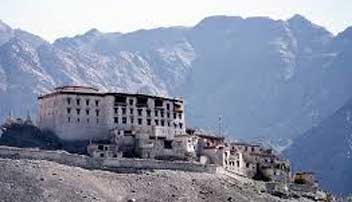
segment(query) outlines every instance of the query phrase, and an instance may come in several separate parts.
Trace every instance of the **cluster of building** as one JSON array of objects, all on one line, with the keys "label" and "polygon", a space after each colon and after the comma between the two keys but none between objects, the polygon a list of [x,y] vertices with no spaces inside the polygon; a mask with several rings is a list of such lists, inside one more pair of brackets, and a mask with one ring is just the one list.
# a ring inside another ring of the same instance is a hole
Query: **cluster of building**
[{"label": "cluster of building", "polygon": [[[204,164],[216,164],[223,167],[226,171],[250,178],[271,181],[287,182],[292,180],[290,167],[290,163],[272,150],[265,148],[261,145],[240,143],[236,142],[232,143],[226,142],[224,137],[194,129],[186,129],[184,107],[183,100],[178,98],[169,98],[139,94],[115,93],[104,93],[95,88],[79,86],[65,86],[56,89],[51,93],[38,97],[39,107],[38,125],[41,130],[50,130],[65,140],[91,140],[87,150],[90,155],[97,158],[112,158],[131,157],[167,160],[178,160],[197,161]],[[300,177],[305,179],[306,175],[302,174],[296,178]]]}]

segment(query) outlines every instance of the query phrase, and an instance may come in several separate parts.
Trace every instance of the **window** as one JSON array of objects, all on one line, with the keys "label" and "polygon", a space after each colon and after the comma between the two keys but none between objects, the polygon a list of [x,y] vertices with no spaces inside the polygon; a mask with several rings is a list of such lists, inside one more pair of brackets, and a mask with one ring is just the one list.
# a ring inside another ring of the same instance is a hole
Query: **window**
[{"label": "window", "polygon": [[161,120],[161,126],[164,126],[165,125],[165,121],[163,120]]},{"label": "window", "polygon": [[77,115],[80,115],[80,109],[78,108],[76,109]]},{"label": "window", "polygon": [[173,113],[174,119],[178,118],[177,117],[177,114],[175,113]]},{"label": "window", "polygon": [[134,109],[131,108],[130,110],[130,114],[133,115],[134,113]]},{"label": "window", "polygon": [[149,110],[146,110],[147,116],[150,117],[151,115],[151,110],[147,109]]},{"label": "window", "polygon": [[99,110],[97,108],[96,112],[96,116],[99,116]]},{"label": "window", "polygon": [[183,123],[179,123],[179,128],[182,129],[183,127]]},{"label": "window", "polygon": [[72,122],[71,121],[71,118],[69,116],[68,118],[68,123]]},{"label": "window", "polygon": [[162,110],[161,113],[160,112],[162,119],[164,116],[164,112]]},{"label": "window", "polygon": [[141,116],[142,116],[142,109],[138,109],[138,115]]},{"label": "window", "polygon": [[67,98],[67,104],[70,105],[71,103],[71,98]]},{"label": "window", "polygon": [[76,99],[76,104],[79,105],[80,105],[80,99]]},{"label": "window", "polygon": [[86,101],[86,105],[89,106],[90,100],[88,98]]},{"label": "window", "polygon": [[155,111],[155,115],[157,118],[158,114],[158,111],[156,109]]},{"label": "window", "polygon": [[240,162],[238,160],[236,161],[237,167],[240,167]]},{"label": "window", "polygon": [[114,117],[114,123],[118,123],[118,117]]},{"label": "window", "polygon": [[147,125],[149,125],[150,127],[151,123],[151,119],[147,119]]},{"label": "window", "polygon": [[134,104],[134,100],[133,99],[129,99],[129,105],[133,105]]},{"label": "window", "polygon": [[125,117],[122,118],[122,123],[125,124],[127,123],[127,118]]},{"label": "window", "polygon": [[77,122],[80,123],[80,118],[77,118]]},{"label": "window", "polygon": [[166,109],[169,110],[170,110],[170,104],[168,102],[166,105]]},{"label": "window", "polygon": [[88,109],[86,109],[86,115],[89,115],[90,114],[90,110]]},{"label": "window", "polygon": [[158,126],[159,124],[159,120],[155,120],[155,125]]},{"label": "window", "polygon": [[167,118],[170,118],[170,114],[171,113],[167,112]]},{"label": "window", "polygon": [[134,121],[133,117],[130,117],[130,123],[133,124],[134,122]]},{"label": "window", "polygon": [[182,119],[182,113],[179,113],[178,115],[179,119]]},{"label": "window", "polygon": [[168,140],[164,140],[164,149],[172,149],[172,141]]},{"label": "window", "polygon": [[103,150],[104,146],[102,145],[98,145],[98,150]]},{"label": "window", "polygon": [[95,100],[95,104],[97,108],[99,105],[99,100]]},{"label": "window", "polygon": [[138,119],[138,124],[141,125],[142,125],[142,119]]},{"label": "window", "polygon": [[162,107],[163,105],[163,100],[160,99],[156,99],[155,102],[155,107]]},{"label": "window", "polygon": [[125,115],[126,113],[126,108],[122,108],[122,114]]},{"label": "window", "polygon": [[117,114],[118,112],[118,108],[114,108],[114,113]]},{"label": "window", "polygon": [[169,122],[168,120],[167,125],[169,128],[171,124],[170,125],[170,121]]},{"label": "window", "polygon": [[70,114],[71,112],[71,108],[67,108],[67,114]]}]

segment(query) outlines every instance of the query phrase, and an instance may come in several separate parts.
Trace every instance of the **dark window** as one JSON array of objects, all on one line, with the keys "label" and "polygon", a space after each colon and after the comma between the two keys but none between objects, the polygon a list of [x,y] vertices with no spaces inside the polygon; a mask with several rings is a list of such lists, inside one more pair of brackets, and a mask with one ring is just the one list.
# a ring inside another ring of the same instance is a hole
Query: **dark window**
[{"label": "dark window", "polygon": [[122,118],[122,123],[125,124],[127,123],[127,118],[125,117]]},{"label": "dark window", "polygon": [[99,116],[99,110],[97,108],[96,112],[96,116]]},{"label": "dark window", "polygon": [[173,113],[174,119],[178,118],[177,117],[177,114],[175,113]]},{"label": "dark window", "polygon": [[168,128],[169,126],[170,128],[170,124],[171,125],[169,121],[167,123]]},{"label": "dark window", "polygon": [[142,119],[138,119],[138,124],[141,125],[142,125]]},{"label": "dark window", "polygon": [[167,112],[167,118],[170,118],[170,114],[171,113]]},{"label": "dark window", "polygon": [[237,167],[240,167],[240,162],[238,161],[236,161]]},{"label": "dark window", "polygon": [[159,125],[159,120],[155,120],[155,125],[159,126],[157,125]]},{"label": "dark window", "polygon": [[134,113],[134,109],[130,109],[130,114],[133,115]]},{"label": "dark window", "polygon": [[79,116],[80,114],[80,109],[78,108],[77,107],[76,111]]},{"label": "dark window", "polygon": [[142,109],[138,109],[137,112],[138,110],[138,115],[141,116],[142,116]]},{"label": "dark window", "polygon": [[164,117],[164,112],[162,110],[160,114],[161,114],[161,117]]},{"label": "dark window", "polygon": [[182,113],[179,113],[178,115],[179,119],[182,119]]},{"label": "dark window", "polygon": [[69,116],[68,118],[68,123],[72,122],[71,121],[71,118]]},{"label": "dark window", "polygon": [[183,123],[179,123],[180,130],[181,129],[183,128]]},{"label": "dark window", "polygon": [[146,110],[147,116],[150,117],[151,115],[151,110],[147,109],[149,110]]},{"label": "dark window", "polygon": [[147,119],[147,125],[151,125],[151,119]]},{"label": "dark window", "polygon": [[77,118],[77,122],[79,123],[80,122],[80,118]]},{"label": "dark window", "polygon": [[168,140],[164,140],[164,148],[167,149],[172,149],[172,141]]},{"label": "dark window", "polygon": [[126,104],[127,97],[123,96],[115,96],[115,104]]},{"label": "dark window", "polygon": [[90,100],[88,98],[86,101],[86,105],[89,106]]},{"label": "dark window", "polygon": [[129,102],[130,105],[133,105],[134,104],[134,100],[132,99],[130,99]]},{"label": "dark window", "polygon": [[156,99],[155,102],[155,107],[162,107],[163,105],[163,100],[160,99]]},{"label": "dark window", "polygon": [[169,110],[170,110],[170,104],[168,102],[166,105],[166,109]]},{"label": "dark window", "polygon": [[255,150],[254,146],[253,148],[252,146],[251,151],[254,152]]},{"label": "dark window", "polygon": [[99,104],[99,100],[95,100],[95,104],[98,108]]},{"label": "dark window", "polygon": [[161,120],[161,126],[164,126],[165,125],[165,121],[163,120]]},{"label": "dark window", "polygon": [[89,109],[86,109],[86,114],[89,115],[90,111]]},{"label": "dark window", "polygon": [[77,106],[78,105],[80,105],[80,99],[76,99]]},{"label": "dark window", "polygon": [[70,114],[71,112],[71,108],[67,108],[67,113]]},{"label": "dark window", "polygon": [[133,124],[134,122],[134,120],[132,116],[130,119],[130,123]]},{"label": "dark window", "polygon": [[118,123],[118,117],[114,117],[114,123]]},{"label": "dark window", "polygon": [[250,164],[248,163],[246,163],[246,168],[249,168]]},{"label": "dark window", "polygon": [[102,145],[98,145],[98,150],[103,150],[104,146]]},{"label": "dark window", "polygon": [[148,100],[148,98],[146,97],[137,97],[137,105],[140,106],[145,106],[143,107],[147,106]]},{"label": "dark window", "polygon": [[71,103],[71,98],[67,98],[67,104],[70,105]]},{"label": "dark window", "polygon": [[159,114],[157,110],[155,110],[155,116],[159,116],[157,115]]},{"label": "dark window", "polygon": [[114,113],[117,114],[118,112],[118,108],[114,108]]},{"label": "dark window", "polygon": [[126,113],[126,108],[122,108],[122,114],[125,115]]}]

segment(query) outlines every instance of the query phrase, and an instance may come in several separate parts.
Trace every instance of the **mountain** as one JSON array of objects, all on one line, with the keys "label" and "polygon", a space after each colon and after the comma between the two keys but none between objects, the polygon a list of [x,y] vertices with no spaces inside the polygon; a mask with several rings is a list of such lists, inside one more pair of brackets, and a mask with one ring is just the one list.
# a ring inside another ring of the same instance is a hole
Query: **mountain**
[{"label": "mountain", "polygon": [[303,135],[297,138],[291,146],[284,152],[294,165],[294,169],[299,170],[303,169],[315,171],[321,185],[329,190],[336,192],[334,193],[348,194],[352,192],[352,141],[352,100],[350,100],[335,113],[315,127],[309,130]]},{"label": "mountain", "polygon": [[184,97],[187,105],[187,119],[190,126],[214,129],[218,129],[218,116],[222,116],[223,133],[234,138],[262,140],[285,146],[295,137],[301,134],[333,113],[352,96],[348,92],[351,80],[351,73],[347,66],[352,63],[349,50],[350,35],[347,31],[335,37],[326,29],[311,22],[302,16],[297,15],[287,20],[275,20],[265,17],[254,17],[248,18],[224,16],[214,16],[206,18],[193,27],[174,27],[140,30],[129,33],[102,33],[97,28],[76,36],[57,39],[54,43],[49,43],[39,37],[24,31],[12,28],[1,22],[0,29],[0,117],[4,118],[10,110],[16,115],[23,115],[29,110],[34,114],[36,110],[36,96],[49,91],[56,86],[70,84],[90,85],[106,90],[135,92]]}]

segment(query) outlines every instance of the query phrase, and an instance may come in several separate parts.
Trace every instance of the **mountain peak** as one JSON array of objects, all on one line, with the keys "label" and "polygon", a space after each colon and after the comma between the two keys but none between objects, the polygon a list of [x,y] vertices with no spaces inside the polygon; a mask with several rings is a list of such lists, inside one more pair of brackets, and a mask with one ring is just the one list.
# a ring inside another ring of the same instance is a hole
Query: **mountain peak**
[{"label": "mountain peak", "polygon": [[93,28],[89,30],[83,35],[90,36],[100,36],[102,33],[97,29],[95,28]]},{"label": "mountain peak", "polygon": [[311,23],[307,18],[302,15],[298,14],[296,14],[287,20],[290,22],[307,22]]}]

